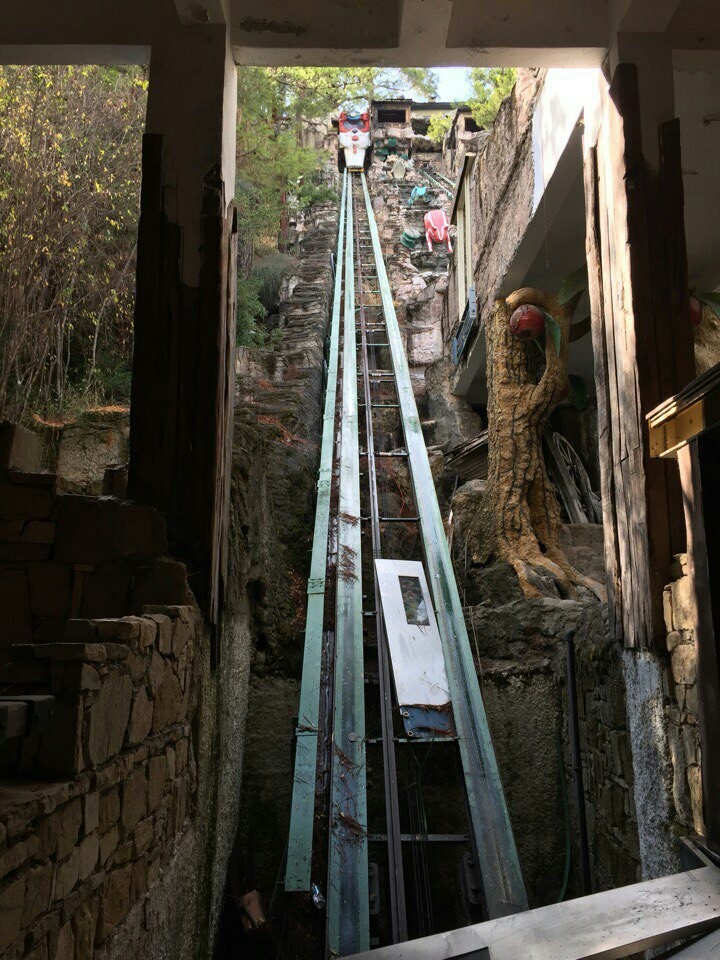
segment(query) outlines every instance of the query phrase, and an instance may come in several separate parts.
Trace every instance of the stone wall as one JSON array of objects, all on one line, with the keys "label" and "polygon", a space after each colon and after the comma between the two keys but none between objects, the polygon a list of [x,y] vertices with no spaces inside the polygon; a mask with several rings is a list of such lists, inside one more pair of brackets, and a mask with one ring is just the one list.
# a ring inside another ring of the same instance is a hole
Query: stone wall
[{"label": "stone wall", "polygon": [[677,833],[684,834],[690,832],[704,836],[700,744],[698,721],[698,697],[696,681],[697,655],[695,645],[693,609],[691,598],[691,583],[687,571],[687,555],[677,555],[673,565],[674,581],[664,590],[664,606],[666,626],[668,630],[667,647],[670,658],[670,666],[667,679],[668,687],[665,712],[672,767],[672,795]]},{"label": "stone wall", "polygon": [[[532,150],[532,116],[544,79],[544,71],[521,70],[513,93],[504,101],[493,124],[491,133],[480,145],[470,178],[472,213],[472,261],[474,265],[474,282],[477,293],[477,309],[480,322],[489,314],[505,276],[532,216],[534,173]],[[448,294],[444,318],[445,337],[452,337],[459,316],[456,292],[455,258],[450,263]]]},{"label": "stone wall", "polygon": [[0,477],[0,586],[4,618],[0,642],[0,684],[11,695],[49,694],[55,697],[55,715],[47,728],[5,741],[0,750],[0,956],[5,960],[85,960],[90,957],[125,958],[129,955],[186,958],[209,955],[238,817],[249,638],[242,609],[229,613],[217,670],[210,667],[210,635],[189,593],[184,566],[166,555],[165,523],[155,511],[141,504],[66,494],[54,475],[5,472]]}]

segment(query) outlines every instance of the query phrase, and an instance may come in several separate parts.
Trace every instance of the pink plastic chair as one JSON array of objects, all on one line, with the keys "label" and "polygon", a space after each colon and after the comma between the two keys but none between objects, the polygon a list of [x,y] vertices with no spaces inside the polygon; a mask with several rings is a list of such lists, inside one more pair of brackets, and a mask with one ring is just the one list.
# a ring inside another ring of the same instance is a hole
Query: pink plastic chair
[{"label": "pink plastic chair", "polygon": [[438,243],[445,243],[449,252],[452,252],[452,246],[449,233],[449,223],[445,211],[441,209],[436,209],[426,213],[424,217],[424,222],[427,244],[429,252],[434,252],[433,244]]}]

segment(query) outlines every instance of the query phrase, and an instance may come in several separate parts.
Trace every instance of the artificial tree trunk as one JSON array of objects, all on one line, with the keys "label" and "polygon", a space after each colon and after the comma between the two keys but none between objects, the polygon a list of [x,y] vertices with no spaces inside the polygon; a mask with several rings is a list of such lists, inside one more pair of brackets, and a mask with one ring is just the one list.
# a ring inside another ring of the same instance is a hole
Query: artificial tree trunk
[{"label": "artificial tree trunk", "polygon": [[[468,547],[473,562],[483,564],[491,560],[506,561],[513,566],[526,596],[541,596],[536,569],[550,574],[564,594],[573,594],[576,583],[583,583],[599,595],[603,589],[574,570],[565,556],[560,542],[561,518],[559,505],[546,468],[542,447],[543,435],[550,416],[567,387],[567,366],[570,330],[577,297],[562,306],[556,297],[532,288],[521,288],[496,304],[492,315],[486,324],[488,399],[488,436],[489,460],[486,490],[480,506],[467,531]],[[561,335],[559,353],[551,334],[540,335],[537,342],[545,349],[545,368],[538,383],[530,358],[537,347],[532,341],[521,341],[511,333],[509,320],[515,310],[526,303],[540,307],[557,322]]]}]

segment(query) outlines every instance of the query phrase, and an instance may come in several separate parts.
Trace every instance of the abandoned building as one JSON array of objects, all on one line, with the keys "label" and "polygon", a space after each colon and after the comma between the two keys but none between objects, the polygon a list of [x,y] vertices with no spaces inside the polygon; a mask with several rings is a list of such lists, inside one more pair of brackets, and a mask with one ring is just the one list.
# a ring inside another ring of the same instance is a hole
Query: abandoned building
[{"label": "abandoned building", "polygon": [[[258,11],[234,0],[4,1],[0,15],[1,64],[150,64],[142,159],[130,411],[47,432],[5,420],[0,427],[0,959],[23,960],[364,957],[582,960],[643,955],[702,958],[720,951],[720,521],[715,483],[720,485],[720,9],[705,0],[528,0],[266,4]],[[276,296],[276,338],[262,347],[236,346],[237,259],[244,228],[234,205],[237,72],[245,66],[339,66],[513,66],[516,87],[484,129],[465,104],[392,98],[307,124],[301,136],[325,148],[327,197],[297,215],[288,232],[295,263]],[[427,135],[436,115],[450,118],[444,141]]]}]

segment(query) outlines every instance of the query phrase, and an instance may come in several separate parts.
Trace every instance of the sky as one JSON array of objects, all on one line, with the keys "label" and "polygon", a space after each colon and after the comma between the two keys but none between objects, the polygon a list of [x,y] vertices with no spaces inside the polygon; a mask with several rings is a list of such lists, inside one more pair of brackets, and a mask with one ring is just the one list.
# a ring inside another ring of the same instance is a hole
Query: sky
[{"label": "sky", "polygon": [[470,83],[468,79],[468,69],[464,67],[451,68],[434,68],[440,79],[438,92],[440,101],[461,101],[465,100],[471,91]]}]

